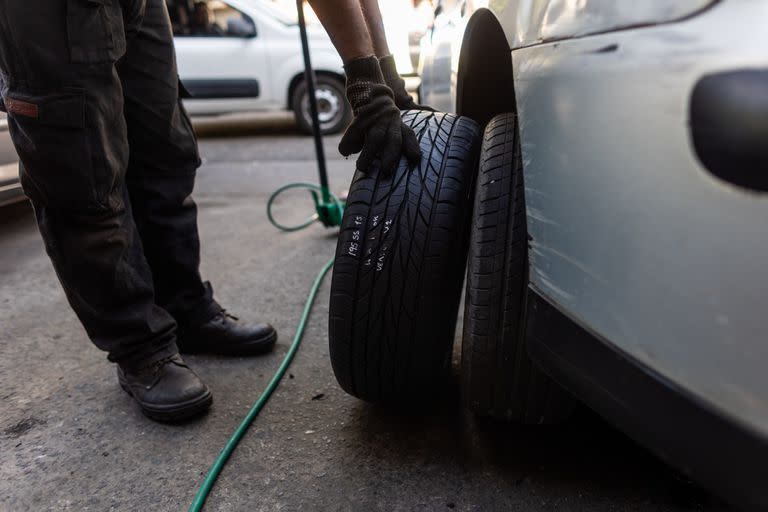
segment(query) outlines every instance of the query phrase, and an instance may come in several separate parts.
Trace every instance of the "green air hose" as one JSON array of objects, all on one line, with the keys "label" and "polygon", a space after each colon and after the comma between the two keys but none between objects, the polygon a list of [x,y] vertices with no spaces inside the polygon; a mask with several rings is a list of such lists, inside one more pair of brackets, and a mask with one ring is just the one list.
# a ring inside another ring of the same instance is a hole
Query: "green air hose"
[{"label": "green air hose", "polygon": [[318,274],[309,293],[295,336],[288,351],[276,372],[265,389],[225,445],[210,468],[189,509],[190,512],[201,511],[206,499],[222,469],[251,424],[269,399],[281,380],[290,364],[301,342],[310,313],[319,289],[325,276],[333,264],[333,257],[324,266]]},{"label": "green air hose", "polygon": [[[230,438],[215,460],[198,490],[188,512],[200,512],[216,480],[224,466],[251,424],[256,418],[278,385],[292,361],[301,343],[305,331],[306,325],[320,287],[324,279],[334,262],[332,257],[323,267],[317,275],[308,295],[297,329],[290,347],[276,372],[269,383]],[[274,226],[283,231],[296,231],[310,226],[313,222],[322,220],[323,205],[340,218],[343,211],[343,205],[340,200],[327,189],[320,186],[308,183],[293,183],[284,186],[275,191],[270,197],[267,204],[267,214],[270,221]],[[276,198],[285,191],[298,188],[309,190],[314,200],[317,213],[301,224],[294,226],[286,226],[277,222],[272,212],[272,208]],[[319,197],[330,198],[332,202],[329,206],[325,201],[320,201]]]},{"label": "green air hose", "polygon": [[[269,198],[267,204],[267,213],[269,221],[280,230],[290,232],[297,231],[305,228],[317,221],[328,227],[340,225],[343,212],[343,205],[337,196],[333,194],[325,187],[309,183],[291,183],[278,188]],[[302,223],[294,226],[286,226],[277,222],[272,212],[272,208],[275,200],[279,195],[286,191],[292,189],[304,189],[309,190],[315,205],[315,213]]]},{"label": "green air hose", "polygon": [[[296,0],[302,49],[312,122],[320,185],[308,183],[292,183],[279,188],[270,197],[267,204],[267,213],[269,221],[280,230],[291,232],[303,229],[318,221],[327,227],[340,226],[344,208],[340,199],[330,192],[320,126],[315,88],[315,78],[310,59],[309,46],[303,8],[304,0]],[[335,258],[331,258],[318,273],[308,295],[297,329],[290,347],[273,377],[269,383],[230,438],[215,460],[198,490],[188,512],[200,512],[216,480],[224,466],[251,424],[256,418],[280,382],[292,361],[300,345],[310,313],[323,280],[332,266]],[[288,226],[278,223],[272,212],[275,199],[282,193],[292,189],[308,189],[315,205],[315,214],[302,223],[294,226]]]}]

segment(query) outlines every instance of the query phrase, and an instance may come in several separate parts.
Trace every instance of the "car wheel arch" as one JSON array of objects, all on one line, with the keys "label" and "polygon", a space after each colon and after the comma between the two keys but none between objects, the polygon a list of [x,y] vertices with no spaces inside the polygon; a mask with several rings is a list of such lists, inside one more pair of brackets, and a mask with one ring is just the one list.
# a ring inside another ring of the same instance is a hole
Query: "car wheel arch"
[{"label": "car wheel arch", "polygon": [[[512,58],[511,51],[501,23],[491,10],[483,8],[476,11],[467,23],[461,48],[456,86],[456,110],[459,115],[468,117],[476,121],[482,128],[496,115],[507,112],[516,112],[516,107]],[[494,65],[488,66],[491,61]]]}]

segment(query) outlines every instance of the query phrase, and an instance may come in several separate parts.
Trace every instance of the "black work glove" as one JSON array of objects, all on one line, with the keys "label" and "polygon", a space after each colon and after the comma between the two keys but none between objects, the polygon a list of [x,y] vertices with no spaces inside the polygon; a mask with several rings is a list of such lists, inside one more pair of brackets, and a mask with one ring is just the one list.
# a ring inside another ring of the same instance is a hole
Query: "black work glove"
[{"label": "black work glove", "polygon": [[347,76],[346,95],[353,109],[354,118],[341,140],[339,146],[340,153],[345,156],[360,152],[357,162],[357,169],[366,172],[374,170],[375,161],[380,163],[379,169],[385,173],[390,173],[397,169],[401,156],[404,156],[412,167],[418,165],[421,156],[419,143],[412,129],[402,122],[400,111],[394,101],[393,92],[385,83],[378,60],[375,56],[352,60],[344,66]]},{"label": "black work glove", "polygon": [[407,92],[404,79],[400,75],[397,70],[394,56],[388,55],[380,59],[379,62],[386,84],[393,90],[395,102],[398,108],[402,110],[409,110],[413,109],[420,110],[435,111],[431,107],[422,105],[415,103],[411,95]]}]

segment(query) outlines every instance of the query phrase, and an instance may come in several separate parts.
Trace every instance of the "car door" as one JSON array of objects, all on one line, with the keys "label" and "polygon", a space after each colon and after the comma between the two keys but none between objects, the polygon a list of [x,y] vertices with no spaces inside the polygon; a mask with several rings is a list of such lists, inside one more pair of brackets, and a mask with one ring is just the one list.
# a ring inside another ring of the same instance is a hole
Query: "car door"
[{"label": "car door", "polygon": [[265,108],[272,100],[269,96],[266,32],[262,30],[262,22],[259,18],[259,11],[247,2],[237,2],[229,0],[167,0],[174,33],[179,73],[182,83],[193,97],[184,102],[190,114],[221,113]]}]

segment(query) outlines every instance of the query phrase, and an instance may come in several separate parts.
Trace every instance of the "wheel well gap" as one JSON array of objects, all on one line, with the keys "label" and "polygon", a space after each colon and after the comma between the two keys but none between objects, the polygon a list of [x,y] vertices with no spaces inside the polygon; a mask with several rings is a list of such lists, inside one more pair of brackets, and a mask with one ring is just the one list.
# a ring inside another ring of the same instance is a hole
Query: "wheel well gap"
[{"label": "wheel well gap", "polygon": [[489,9],[479,9],[468,22],[462,45],[457,82],[457,113],[475,120],[482,128],[497,114],[516,111],[515,93],[511,51],[503,30],[496,16]]}]

